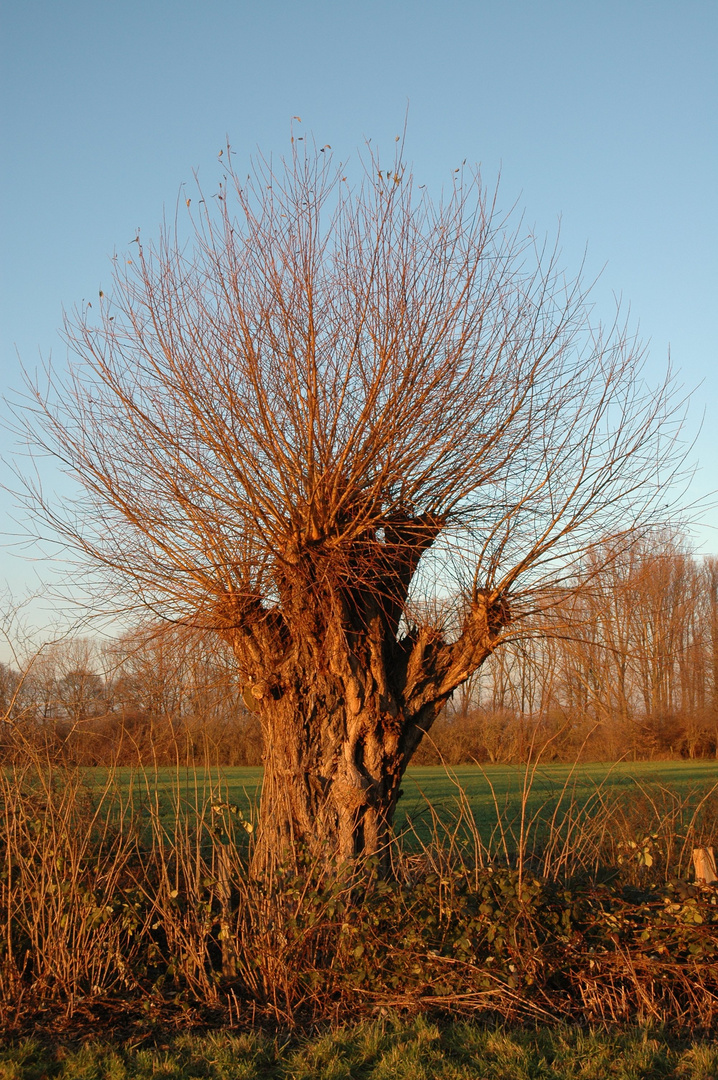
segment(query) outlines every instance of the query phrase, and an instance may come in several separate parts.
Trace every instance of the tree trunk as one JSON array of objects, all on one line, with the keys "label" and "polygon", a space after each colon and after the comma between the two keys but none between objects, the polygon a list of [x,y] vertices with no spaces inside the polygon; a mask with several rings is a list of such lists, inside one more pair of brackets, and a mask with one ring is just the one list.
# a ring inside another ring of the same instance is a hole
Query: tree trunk
[{"label": "tree trunk", "polygon": [[[280,853],[301,854],[324,861],[347,861],[360,854],[386,857],[402,775],[422,735],[415,725],[367,706],[351,714],[337,687],[320,695],[314,689],[303,695],[285,695],[264,712],[265,747],[260,829],[257,852],[258,865],[264,866]],[[434,719],[434,709],[429,709],[424,723]]]},{"label": "tree trunk", "polygon": [[[407,663],[395,662],[390,679],[383,665],[377,665],[377,652],[368,648],[365,665],[359,664],[355,655],[334,649],[332,665],[336,673],[317,674],[318,658],[308,667],[294,665],[291,673],[285,669],[272,684],[255,684],[250,690],[258,699],[264,734],[264,777],[255,864],[261,871],[276,860],[300,855],[325,862],[345,862],[359,855],[376,855],[386,861],[401,780],[412,755],[449,695],[445,687],[414,686],[407,703]],[[395,647],[395,660],[401,660],[401,647]]]},{"label": "tree trunk", "polygon": [[[235,650],[246,671],[253,656],[254,672],[245,690],[245,699],[260,714],[264,738],[264,774],[255,864],[258,873],[299,853],[324,861],[345,861],[359,855],[377,855],[386,860],[401,780],[415,750],[454,690],[479,668],[492,651],[508,610],[504,599],[479,596],[471,606],[460,634],[451,642],[433,629],[423,628],[398,639],[384,617],[364,622],[361,632],[328,622],[319,636],[304,625],[302,635],[292,635],[282,628],[272,643],[266,635],[262,648],[248,649],[246,639],[235,635]],[[272,624],[267,617],[264,632]]]},{"label": "tree trunk", "polygon": [[380,539],[373,533],[357,540],[350,559],[338,562],[321,545],[305,550],[289,548],[274,576],[279,603],[269,608],[258,599],[229,603],[222,616],[241,671],[246,678],[245,701],[260,714],[264,738],[264,778],[256,858],[258,871],[303,851],[310,857],[342,862],[361,854],[386,856],[402,776],[421,739],[455,689],[466,681],[494,650],[500,631],[511,619],[505,595],[477,589],[453,638],[434,625],[405,626],[403,621],[410,584],[423,553],[432,545],[444,522],[436,516],[387,520]]}]

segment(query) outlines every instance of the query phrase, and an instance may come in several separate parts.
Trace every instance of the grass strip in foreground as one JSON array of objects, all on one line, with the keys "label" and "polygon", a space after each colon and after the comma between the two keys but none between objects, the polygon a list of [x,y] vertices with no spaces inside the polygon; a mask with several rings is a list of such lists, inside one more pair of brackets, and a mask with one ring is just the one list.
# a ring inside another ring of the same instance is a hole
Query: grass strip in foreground
[{"label": "grass strip in foreground", "polygon": [[405,1022],[391,1017],[362,1023],[305,1039],[218,1031],[209,1034],[178,1036],[165,1045],[159,1038],[153,1046],[96,1042],[78,1046],[49,1047],[31,1039],[0,1050],[0,1080],[142,1080],[160,1077],[169,1080],[373,1080],[527,1080],[551,1078],[558,1080],[649,1080],[718,1080],[718,1046],[706,1040],[676,1041],[664,1030],[636,1029],[613,1032],[583,1030],[575,1027],[531,1030],[505,1029],[466,1022],[438,1025],[421,1017]]}]

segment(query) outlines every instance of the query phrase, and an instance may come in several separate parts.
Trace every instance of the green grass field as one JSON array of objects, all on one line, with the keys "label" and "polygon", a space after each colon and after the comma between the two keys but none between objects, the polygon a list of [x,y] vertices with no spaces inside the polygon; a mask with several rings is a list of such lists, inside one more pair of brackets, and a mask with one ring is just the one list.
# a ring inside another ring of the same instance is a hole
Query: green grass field
[{"label": "green grass field", "polygon": [[527,776],[526,767],[498,765],[481,769],[474,766],[460,766],[450,770],[439,767],[421,767],[408,770],[404,784],[404,795],[398,807],[397,828],[401,829],[408,819],[414,822],[420,835],[426,836],[431,815],[430,807],[444,820],[453,819],[463,798],[470,807],[485,841],[496,826],[498,813],[505,826],[518,828],[523,790],[527,785],[526,814],[528,821],[537,811],[547,818],[560,800],[563,809],[572,801],[583,807],[601,792],[610,800],[621,795],[628,808],[639,801],[653,800],[659,804],[668,794],[672,799],[693,802],[718,782],[718,763],[713,761],[695,762],[642,762],[611,764],[591,763],[578,766],[559,764],[540,766]]},{"label": "green grass field", "polygon": [[[570,803],[588,808],[588,812],[600,812],[599,796],[610,802],[620,797],[627,808],[677,806],[691,807],[715,784],[718,800],[718,762],[712,760],[688,761],[637,762],[540,765],[529,773],[524,815],[528,822],[537,813],[547,820],[559,802],[563,812]],[[448,825],[455,821],[461,806],[470,809],[485,843],[495,834],[498,819],[509,834],[520,827],[522,795],[527,778],[526,766],[492,765],[484,768],[468,765],[451,768],[428,766],[408,769],[395,821],[396,831],[423,841],[431,836],[435,816]],[[262,768],[240,767],[211,770],[164,769],[139,771],[127,768],[117,770],[113,779],[130,805],[138,806],[144,800],[158,798],[162,816],[170,823],[177,803],[177,793],[185,806],[200,806],[211,800],[235,803],[249,819],[256,819],[262,780]],[[105,770],[86,770],[86,779],[92,788],[100,789],[107,775]]]}]

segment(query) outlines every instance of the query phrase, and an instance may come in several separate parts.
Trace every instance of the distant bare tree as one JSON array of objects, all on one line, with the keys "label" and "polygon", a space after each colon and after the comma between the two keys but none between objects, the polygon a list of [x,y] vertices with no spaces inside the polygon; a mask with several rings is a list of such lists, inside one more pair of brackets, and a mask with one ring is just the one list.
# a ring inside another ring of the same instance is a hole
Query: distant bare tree
[{"label": "distant bare tree", "polygon": [[386,166],[372,156],[357,187],[321,152],[294,141],[291,159],[276,167],[261,159],[246,181],[229,169],[213,199],[196,197],[190,208],[191,240],[177,223],[148,246],[138,237],[128,260],[117,260],[113,292],[67,323],[74,360],[67,376],[51,373],[49,388],[35,385],[31,438],[61,461],[83,490],[78,505],[63,513],[34,490],[35,510],[103,573],[105,597],[113,584],[162,617],[214,630],[232,646],[246,698],[264,725],[265,763],[258,862],[300,842],[331,858],[384,849],[405,768],[443,705],[557,585],[569,583],[575,562],[608,535],[616,540],[655,515],[674,474],[675,415],[666,386],[654,393],[642,382],[640,353],[619,324],[605,331],[592,323],[582,284],[561,275],[556,256],[501,213],[476,176],[459,172],[438,203],[418,191],[399,154]]},{"label": "distant bare tree", "polygon": [[705,560],[703,571],[707,602],[706,606],[708,670],[708,695],[709,703],[708,712],[715,742],[715,756],[718,760],[718,558],[710,557]]}]

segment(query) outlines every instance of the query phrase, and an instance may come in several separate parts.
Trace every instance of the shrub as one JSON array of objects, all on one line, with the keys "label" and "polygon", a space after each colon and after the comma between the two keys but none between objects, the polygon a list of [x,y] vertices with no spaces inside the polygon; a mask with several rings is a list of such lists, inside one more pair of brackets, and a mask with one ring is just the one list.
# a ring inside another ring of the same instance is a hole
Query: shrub
[{"label": "shrub", "polygon": [[154,775],[140,776],[129,796],[109,776],[102,787],[91,787],[92,774],[29,765],[0,773],[3,815],[0,839],[0,1021],[6,1031],[113,1014],[147,1016],[154,1010],[190,1020],[248,1025],[257,1022],[287,1028],[373,1014],[384,1008],[553,1020],[567,1017],[609,1023],[659,1018],[684,1029],[718,1028],[718,891],[686,881],[686,851],[714,826],[715,796],[707,796],[697,809],[665,794],[662,800],[647,796],[634,815],[605,796],[583,820],[569,802],[534,830],[486,847],[464,803],[451,824],[435,820],[432,841],[419,846],[411,835],[393,843],[389,877],[376,861],[339,869],[298,858],[258,878],[250,873],[252,824],[198,773],[195,788],[162,792]]}]

